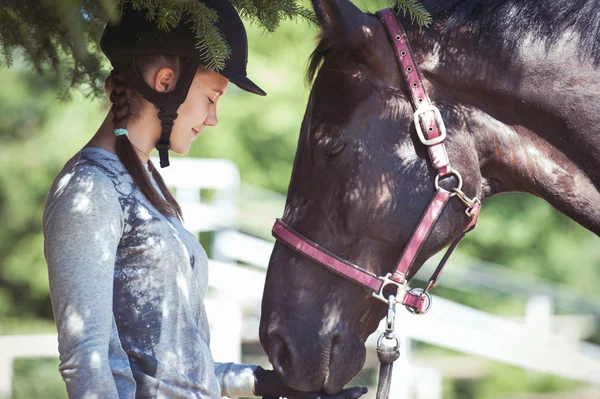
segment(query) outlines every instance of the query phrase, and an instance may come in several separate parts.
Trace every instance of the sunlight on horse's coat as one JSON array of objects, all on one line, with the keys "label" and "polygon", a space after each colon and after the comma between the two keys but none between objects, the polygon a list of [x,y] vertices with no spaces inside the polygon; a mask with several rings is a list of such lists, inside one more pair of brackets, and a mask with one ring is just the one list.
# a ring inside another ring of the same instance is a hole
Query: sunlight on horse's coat
[{"label": "sunlight on horse's coat", "polygon": [[395,122],[400,120],[404,116],[402,111],[406,109],[406,98],[398,96],[390,96],[385,98],[383,107],[381,109],[380,118],[390,120]]},{"label": "sunlight on horse's coat", "polygon": [[335,330],[338,325],[342,321],[340,308],[341,308],[339,301],[336,304],[335,301],[331,301],[327,303],[326,302],[324,310],[328,316],[327,320],[321,327],[320,332],[319,330],[320,335],[325,336],[331,333],[331,331]]},{"label": "sunlight on horse's coat", "polygon": [[389,187],[393,183],[390,178],[385,175],[381,175],[380,179],[376,186],[376,194],[374,206],[376,212],[388,212],[392,204],[393,198],[393,190]]},{"label": "sunlight on horse's coat", "polygon": [[364,33],[365,37],[369,38],[373,36],[373,32],[372,31],[369,27],[365,25],[366,26],[362,26],[362,32]]}]

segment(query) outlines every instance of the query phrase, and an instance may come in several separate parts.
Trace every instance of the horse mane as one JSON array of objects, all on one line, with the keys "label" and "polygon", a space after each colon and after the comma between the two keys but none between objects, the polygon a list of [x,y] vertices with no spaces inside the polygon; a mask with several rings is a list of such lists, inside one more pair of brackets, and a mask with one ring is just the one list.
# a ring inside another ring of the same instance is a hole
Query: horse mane
[{"label": "horse mane", "polygon": [[579,57],[583,60],[590,60],[596,65],[600,64],[600,4],[598,0],[480,0],[421,0],[422,4],[430,11],[434,20],[444,20],[444,30],[448,35],[456,34],[467,27],[477,33],[476,38],[482,43],[497,43],[505,48],[514,49],[525,39],[531,38],[544,44],[547,49],[558,42],[565,32],[572,32],[577,42]]},{"label": "horse mane", "polygon": [[[591,60],[595,66],[600,65],[600,5],[598,0],[574,0],[570,1],[548,0],[419,0],[432,15],[434,22],[443,20],[443,31],[448,38],[464,35],[466,26],[472,38],[480,43],[485,43],[489,46],[497,46],[496,50],[505,49],[514,52],[524,40],[532,38],[543,43],[547,49],[558,42],[565,32],[572,31],[576,36],[579,56],[581,60]],[[316,48],[310,56],[306,76],[309,83],[313,80],[319,67],[326,55],[336,47],[335,39],[322,35]],[[409,28],[411,21],[400,10],[399,15],[404,25]],[[352,51],[356,56],[360,56],[359,51]],[[368,50],[365,45],[364,50]]]}]

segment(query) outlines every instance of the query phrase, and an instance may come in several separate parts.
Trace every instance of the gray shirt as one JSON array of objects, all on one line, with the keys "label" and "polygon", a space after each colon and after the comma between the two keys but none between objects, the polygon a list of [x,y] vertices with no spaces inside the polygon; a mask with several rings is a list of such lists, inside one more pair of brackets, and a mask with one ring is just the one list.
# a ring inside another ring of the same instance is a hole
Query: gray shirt
[{"label": "gray shirt", "polygon": [[203,302],[207,291],[208,277],[207,256],[195,236],[186,230],[177,218],[163,216],[151,205],[137,188],[117,156],[97,148],[85,148],[67,163],[51,187],[45,208],[43,226],[45,241],[44,249],[48,266],[51,298],[58,332],[60,368],[70,398],[131,398],[135,397],[186,398],[203,398],[252,396],[254,366],[214,363],[209,347],[210,334]]}]

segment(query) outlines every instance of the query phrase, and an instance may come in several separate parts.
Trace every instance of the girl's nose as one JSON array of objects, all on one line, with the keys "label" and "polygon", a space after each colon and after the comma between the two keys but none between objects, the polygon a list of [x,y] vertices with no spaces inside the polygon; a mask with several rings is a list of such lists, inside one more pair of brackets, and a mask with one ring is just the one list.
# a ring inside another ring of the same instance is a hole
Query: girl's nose
[{"label": "girl's nose", "polygon": [[204,122],[204,125],[207,126],[211,126],[213,127],[217,125],[218,124],[218,120],[216,114],[209,114]]}]

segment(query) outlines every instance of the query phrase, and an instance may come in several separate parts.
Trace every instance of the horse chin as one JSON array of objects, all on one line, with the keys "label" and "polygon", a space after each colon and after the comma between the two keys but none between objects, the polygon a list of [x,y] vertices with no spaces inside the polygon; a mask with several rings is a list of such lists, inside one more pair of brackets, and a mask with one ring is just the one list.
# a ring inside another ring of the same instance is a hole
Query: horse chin
[{"label": "horse chin", "polygon": [[364,345],[355,346],[354,350],[350,351],[351,357],[345,356],[341,354],[332,358],[330,366],[326,374],[321,390],[329,395],[334,395],[338,393],[343,389],[344,385],[351,381],[360,371],[363,367],[366,359],[366,349]]},{"label": "horse chin", "polygon": [[[278,376],[287,387],[298,392],[320,392],[329,395],[335,395],[341,391],[345,385],[354,378],[363,367],[366,357],[366,348],[357,342],[352,348],[349,347],[343,348],[349,352],[335,351],[325,364],[318,365],[314,363],[301,363],[305,367],[299,367],[298,363],[293,367],[283,367],[278,363],[273,363],[273,367]],[[308,357],[308,359],[314,359],[313,355]]]},{"label": "horse chin", "polygon": [[324,384],[323,382],[322,390],[325,394],[330,395],[335,395],[341,391],[346,383],[350,381],[354,377],[346,378],[341,378],[330,372],[325,379]]},{"label": "horse chin", "polygon": [[[334,396],[340,392],[348,382],[352,380],[358,372],[348,374],[348,370],[343,368],[339,368],[336,370],[327,370],[325,379],[320,383],[313,379],[312,383],[308,378],[301,381],[294,380],[289,378],[285,375],[280,375],[280,378],[288,388],[298,392],[319,392]],[[356,369],[360,370],[361,366]]]}]

